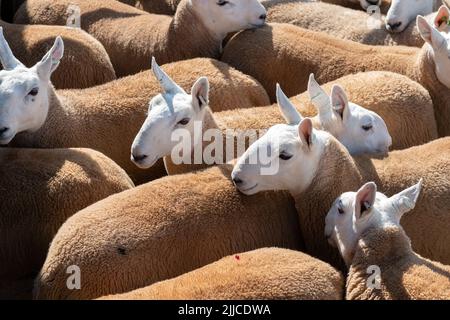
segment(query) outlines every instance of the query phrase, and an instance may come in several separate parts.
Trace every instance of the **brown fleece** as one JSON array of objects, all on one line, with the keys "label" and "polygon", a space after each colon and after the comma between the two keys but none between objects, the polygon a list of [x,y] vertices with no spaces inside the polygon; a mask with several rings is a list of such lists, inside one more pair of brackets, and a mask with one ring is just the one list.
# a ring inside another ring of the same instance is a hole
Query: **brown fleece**
[{"label": "brown fleece", "polygon": [[231,39],[225,48],[222,60],[226,62],[247,74],[254,76],[266,89],[271,99],[275,99],[275,86],[278,81],[289,97],[306,90],[309,74],[314,73],[319,83],[329,82],[345,75],[363,71],[385,70],[403,74],[420,83],[429,91],[433,101],[438,128],[440,136],[450,135],[450,90],[438,81],[435,72],[435,63],[429,55],[429,51],[427,43],[422,49],[409,47],[395,46],[371,46],[334,38],[323,33],[314,32],[286,24],[272,24],[260,29],[241,32]]},{"label": "brown fleece", "polygon": [[386,30],[385,25],[383,21],[379,21],[380,27],[372,27],[368,24],[370,15],[360,10],[354,10],[331,4],[320,2],[305,2],[293,0],[271,0],[265,2],[264,5],[268,11],[268,17],[267,21],[273,23],[289,23],[310,30],[324,32],[335,37],[372,45],[402,45],[422,47],[424,42],[417,29],[415,21],[411,22],[403,32],[399,33],[391,33]]},{"label": "brown fleece", "polygon": [[[450,300],[450,267],[425,259],[418,255],[412,250],[410,240],[401,227],[389,227],[382,229],[369,229],[364,233],[358,243],[348,276],[346,298],[350,300],[360,299],[407,300]],[[372,265],[378,266],[381,271],[381,289],[372,289],[367,286],[368,277],[367,270]]]},{"label": "brown fleece", "polygon": [[273,300],[277,299],[314,300],[343,300],[344,283],[342,274],[327,264],[300,252],[275,248],[264,248],[253,251],[229,256],[209,265],[173,279],[157,283],[153,285],[127,293],[103,297],[102,300]]},{"label": "brown fleece", "polygon": [[80,88],[87,88],[102,84],[116,79],[115,72],[108,55],[100,42],[82,30],[55,26],[28,26],[9,24],[0,20],[0,26],[3,27],[5,37],[17,59],[27,66],[31,67],[41,60],[48,51],[52,47],[57,36],[61,36],[64,41],[65,48],[64,56],[57,70],[53,73],[52,77],[55,87],[59,89]]},{"label": "brown fleece", "polygon": [[[377,113],[383,118],[393,139],[392,150],[403,149],[426,143],[438,138],[437,130],[432,101],[426,89],[417,83],[404,76],[387,72],[374,71],[346,76],[335,81],[326,84],[322,87],[330,94],[333,85],[340,84],[346,91],[348,96],[351,101]],[[238,138],[242,138],[245,131],[250,129],[263,131],[274,125],[285,122],[278,107],[276,103],[272,106],[230,110],[207,115],[203,122],[203,130],[206,131],[211,128],[221,128],[223,136],[234,141],[235,149]],[[318,110],[312,105],[308,92],[291,98],[291,102],[295,105],[300,113],[305,117],[311,117],[316,116]],[[165,159],[167,172],[172,175],[194,171],[206,167],[199,165],[174,165],[170,158]],[[240,130],[231,135],[226,133],[226,129]],[[316,129],[321,127],[318,121],[314,121]],[[235,153],[231,158],[240,156]],[[211,143],[206,142],[205,147]],[[246,146],[250,145],[246,141]]]},{"label": "brown fleece", "polygon": [[[173,278],[206,265],[231,254],[272,246],[293,249],[302,249],[297,215],[293,200],[287,193],[268,192],[249,197],[238,192],[230,180],[232,166],[220,166],[196,173],[166,177],[109,198],[83,210],[71,218],[62,226],[51,245],[47,259],[36,281],[35,297],[41,299],[91,299],[110,294],[124,293],[164,280]],[[66,286],[66,267],[75,264],[81,268],[82,290],[68,290]]]},{"label": "brown fleece", "polygon": [[344,147],[334,138],[330,137],[316,175],[307,191],[301,194],[294,195],[299,216],[300,226],[308,253],[333,265],[343,267],[343,263],[336,249],[329,246],[323,234],[325,227],[325,217],[336,198],[345,192],[357,190],[366,182],[374,181],[387,196],[391,196],[424,179],[423,190],[421,196],[415,209],[403,217],[401,222],[412,242],[413,247],[416,252],[423,256],[450,265],[450,253],[448,229],[450,225],[450,166],[450,138],[442,138],[424,145],[404,150],[391,152],[388,157],[381,159],[371,159],[367,157],[352,158]]},{"label": "brown fleece", "polygon": [[54,150],[0,148],[0,188],[1,192],[0,207],[0,299],[31,299],[33,280],[44,262],[50,242],[61,225],[72,215],[84,208],[113,194],[132,188],[133,184],[124,171],[111,160],[98,152],[87,149],[52,149]]},{"label": "brown fleece", "polygon": [[[162,161],[150,170],[142,170],[136,167],[130,160],[131,146],[134,139],[145,120],[150,99],[162,91],[160,85],[150,70],[133,76],[126,77],[94,88],[79,90],[50,91],[51,97],[50,109],[48,118],[44,125],[39,131],[32,134],[23,133],[18,135],[13,141],[12,146],[45,148],[86,147],[100,151],[118,163],[131,177],[137,185],[166,175]],[[269,100],[266,93],[259,83],[237,71],[225,64],[211,59],[201,58],[164,65],[163,69],[189,93],[192,86],[199,77],[207,76],[210,82],[210,103],[212,110],[219,111],[239,107],[249,107],[268,104]]]},{"label": "brown fleece", "polygon": [[198,57],[205,57],[218,58],[220,53],[222,39],[216,39],[206,28],[190,7],[187,0],[181,2],[174,17],[150,14],[117,1],[108,0],[27,0],[16,13],[15,22],[23,24],[41,24],[64,25],[68,17],[67,7],[71,4],[79,6],[81,10],[81,27],[100,41],[104,46],[109,55],[118,76],[125,76],[149,69],[152,55],[161,64]]}]

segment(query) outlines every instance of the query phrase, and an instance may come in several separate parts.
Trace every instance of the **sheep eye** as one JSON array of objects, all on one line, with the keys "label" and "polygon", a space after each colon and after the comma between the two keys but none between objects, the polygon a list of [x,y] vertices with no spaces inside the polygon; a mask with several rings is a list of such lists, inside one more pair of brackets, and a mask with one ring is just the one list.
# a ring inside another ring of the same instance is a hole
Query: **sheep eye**
[{"label": "sheep eye", "polygon": [[229,1],[223,0],[219,0],[217,3],[217,5],[222,6],[224,6],[229,3]]},{"label": "sheep eye", "polygon": [[341,215],[343,215],[345,212],[342,207],[342,202],[339,202],[338,209],[338,213]]},{"label": "sheep eye", "polygon": [[293,156],[286,153],[282,152],[279,156],[280,159],[286,161],[292,158]]},{"label": "sheep eye", "polygon": [[39,92],[38,88],[33,88],[29,93],[30,96],[37,96],[37,95]]},{"label": "sheep eye", "polygon": [[189,124],[190,120],[189,118],[185,118],[178,122],[179,125],[183,125],[184,126],[188,124]]},{"label": "sheep eye", "polygon": [[370,131],[373,127],[373,125],[369,124],[371,125],[363,125],[362,128],[364,131]]}]

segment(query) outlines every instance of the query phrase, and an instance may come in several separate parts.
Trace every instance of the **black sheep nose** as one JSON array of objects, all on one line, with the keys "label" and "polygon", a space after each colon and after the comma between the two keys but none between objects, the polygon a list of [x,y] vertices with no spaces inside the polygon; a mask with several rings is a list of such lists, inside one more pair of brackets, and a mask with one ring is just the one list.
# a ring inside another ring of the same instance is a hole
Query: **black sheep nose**
[{"label": "black sheep nose", "polygon": [[267,17],[267,14],[263,14],[258,18],[261,20],[265,21]]},{"label": "black sheep nose", "polygon": [[147,158],[149,157],[146,155],[135,155],[133,154],[132,156],[134,161],[136,162],[140,162],[146,159]]},{"label": "black sheep nose", "polygon": [[388,23],[389,29],[393,31],[399,28],[402,24],[402,22],[398,22],[396,23]]},{"label": "black sheep nose", "polygon": [[0,131],[0,135],[2,135],[8,131],[9,131],[9,128],[5,127],[3,128],[1,128]]},{"label": "black sheep nose", "polygon": [[243,184],[243,182],[240,178],[236,177],[234,178],[233,179],[233,183],[237,186]]}]

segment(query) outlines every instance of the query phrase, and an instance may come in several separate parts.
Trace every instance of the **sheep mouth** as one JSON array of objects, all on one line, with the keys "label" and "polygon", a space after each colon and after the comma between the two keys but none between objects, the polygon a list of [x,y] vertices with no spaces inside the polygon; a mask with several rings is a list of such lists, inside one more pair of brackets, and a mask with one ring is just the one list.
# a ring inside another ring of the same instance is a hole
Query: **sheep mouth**
[{"label": "sheep mouth", "polygon": [[1,137],[0,140],[0,146],[5,146],[7,145],[14,139],[15,135],[16,134],[12,134],[7,137]]},{"label": "sheep mouth", "polygon": [[248,25],[250,29],[255,29],[260,28],[266,25],[266,23],[256,24],[251,23]]},{"label": "sheep mouth", "polygon": [[258,187],[258,184],[257,184],[252,187],[245,189],[240,189],[242,188],[238,189],[243,193],[248,193],[254,190]]},{"label": "sheep mouth", "polygon": [[148,159],[141,160],[143,161],[138,161],[132,160],[138,168],[143,169],[148,169],[154,166],[159,159],[159,158],[157,155],[153,160],[149,161]]}]

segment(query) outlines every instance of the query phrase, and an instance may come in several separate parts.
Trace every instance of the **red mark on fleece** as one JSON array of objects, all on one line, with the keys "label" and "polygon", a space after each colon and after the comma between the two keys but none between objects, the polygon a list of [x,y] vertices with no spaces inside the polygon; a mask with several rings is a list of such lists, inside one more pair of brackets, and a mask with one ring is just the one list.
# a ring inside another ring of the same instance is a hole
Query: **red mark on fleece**
[{"label": "red mark on fleece", "polygon": [[239,261],[240,260],[240,256],[238,254],[237,256],[236,254],[235,259]]}]

